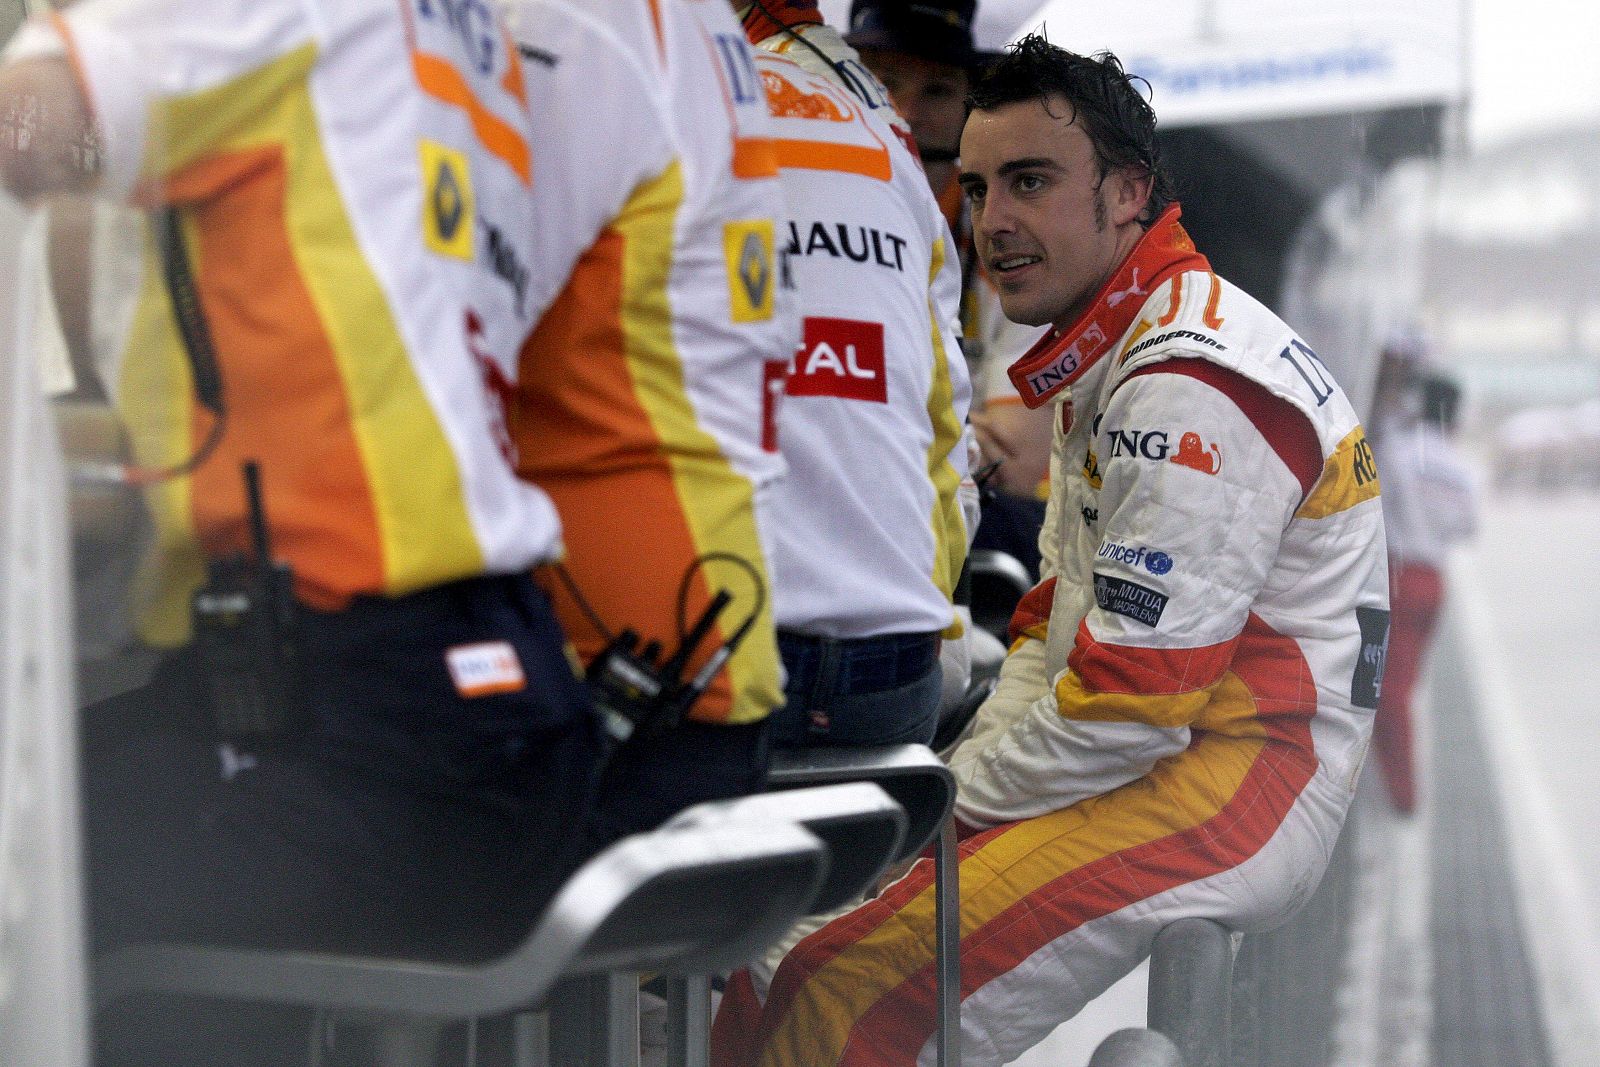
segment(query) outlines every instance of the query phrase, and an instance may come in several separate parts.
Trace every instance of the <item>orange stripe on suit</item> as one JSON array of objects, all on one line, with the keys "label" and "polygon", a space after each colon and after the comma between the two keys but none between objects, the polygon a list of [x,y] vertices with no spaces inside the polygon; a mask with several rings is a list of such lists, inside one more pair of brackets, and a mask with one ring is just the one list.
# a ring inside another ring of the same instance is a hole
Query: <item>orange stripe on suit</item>
[{"label": "orange stripe on suit", "polygon": [[1156,648],[1117,646],[1094,641],[1086,623],[1080,623],[1076,643],[1067,664],[1082,680],[1085,686],[1094,692],[1153,696],[1182,694],[1214,685],[1232,660],[1237,640],[1194,648]]},{"label": "orange stripe on suit", "polygon": [[1008,640],[1013,643],[1036,630],[1040,631],[1036,636],[1043,637],[1043,631],[1047,628],[1058,579],[1051,577],[1029,590],[1018,603],[1008,627]]}]

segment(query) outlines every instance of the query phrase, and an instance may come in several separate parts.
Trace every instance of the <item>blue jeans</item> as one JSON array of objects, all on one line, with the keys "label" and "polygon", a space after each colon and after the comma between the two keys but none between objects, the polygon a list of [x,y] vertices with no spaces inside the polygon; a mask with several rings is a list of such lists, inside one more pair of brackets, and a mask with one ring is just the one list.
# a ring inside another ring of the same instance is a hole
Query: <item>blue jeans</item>
[{"label": "blue jeans", "polygon": [[938,636],[934,634],[908,634],[856,639],[831,639],[780,631],[777,641],[787,674],[785,706],[770,717],[771,743],[776,749],[825,745],[880,745],[931,741],[937,728],[941,682]]}]

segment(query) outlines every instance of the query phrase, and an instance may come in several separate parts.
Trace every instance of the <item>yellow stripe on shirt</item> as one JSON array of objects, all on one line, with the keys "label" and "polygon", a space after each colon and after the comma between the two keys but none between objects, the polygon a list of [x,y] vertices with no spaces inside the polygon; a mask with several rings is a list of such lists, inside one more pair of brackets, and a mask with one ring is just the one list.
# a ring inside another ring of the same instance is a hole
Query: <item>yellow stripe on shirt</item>
[{"label": "yellow stripe on shirt", "polygon": [[[927,409],[934,432],[928,455],[928,471],[936,492],[931,522],[935,540],[933,582],[946,597],[952,597],[966,557],[967,535],[958,496],[961,476],[948,457],[960,444],[963,428],[955,415],[952,382],[942,326],[937,309],[930,294],[928,305],[934,362]],[[933,245],[929,281],[931,287],[944,268],[946,260],[945,242],[941,236]],[[958,616],[943,632],[943,637],[956,638],[962,636],[963,626]]]},{"label": "yellow stripe on shirt", "polygon": [[[685,387],[683,361],[674,336],[669,282],[673,265],[675,223],[685,193],[681,166],[676,163],[638,189],[613,227],[624,237],[621,317],[626,346],[626,361],[637,398],[670,461],[673,480],[698,553],[730,553],[751,565],[767,590],[752,635],[728,663],[733,700],[725,721],[743,723],[761,720],[782,701],[778,657],[772,640],[771,587],[755,517],[754,491],[749,479],[735,469],[714,437],[703,428]],[[727,589],[738,597],[721,621],[720,631],[728,634],[754,605],[751,574],[736,564],[714,560],[702,568],[708,589]]]}]

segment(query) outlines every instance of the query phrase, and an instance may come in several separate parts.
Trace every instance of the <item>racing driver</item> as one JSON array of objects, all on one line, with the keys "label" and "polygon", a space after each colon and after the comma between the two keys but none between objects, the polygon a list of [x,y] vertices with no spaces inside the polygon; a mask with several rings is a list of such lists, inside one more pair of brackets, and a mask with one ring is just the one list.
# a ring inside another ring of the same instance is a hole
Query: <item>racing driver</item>
[{"label": "racing driver", "polygon": [[[1009,319],[1052,329],[1009,370],[1026,403],[1056,410],[1048,511],[1041,536],[1044,580],[1019,607],[999,687],[952,758],[959,782],[963,1063],[994,1066],[1012,1060],[1144,959],[1158,930],[1177,919],[1200,915],[1249,932],[1286,921],[1320,880],[1351,799],[1377,701],[1387,629],[1387,583],[1378,479],[1362,429],[1343,393],[1297,335],[1259,303],[1216,275],[1185,233],[1156,157],[1153,114],[1113,56],[1082,57],[1030,36],[1011,48],[976,86],[961,146],[961,184],[972,205],[977,244]],[[925,860],[873,900],[800,942],[777,969],[757,1018],[719,1019],[719,1063],[804,1066],[931,1063],[935,1025],[932,863]]]}]

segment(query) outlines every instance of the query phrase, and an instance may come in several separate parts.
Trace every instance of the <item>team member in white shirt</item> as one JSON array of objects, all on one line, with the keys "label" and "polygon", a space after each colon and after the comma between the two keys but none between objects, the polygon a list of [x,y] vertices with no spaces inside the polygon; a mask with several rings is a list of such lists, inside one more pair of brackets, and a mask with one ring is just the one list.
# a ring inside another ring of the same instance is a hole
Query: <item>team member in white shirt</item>
[{"label": "team member in white shirt", "polygon": [[812,8],[785,0],[763,0],[742,10],[768,100],[789,218],[781,236],[802,333],[788,365],[778,432],[790,473],[778,487],[773,546],[779,643],[788,675],[785,708],[774,717],[774,742],[783,746],[931,741],[940,704],[940,641],[963,636],[952,598],[969,543],[958,495],[968,464],[963,435],[970,390],[955,333],[960,282],[953,242],[884,90]]},{"label": "team member in white shirt", "polygon": [[1375,437],[1374,449],[1384,488],[1383,497],[1391,585],[1392,627],[1381,695],[1375,720],[1373,747],[1377,765],[1392,805],[1403,814],[1413,811],[1418,801],[1412,698],[1445,599],[1444,566],[1451,545],[1471,537],[1476,529],[1476,486],[1470,469],[1451,439],[1460,392],[1455,383],[1435,374],[1417,374],[1415,358],[1404,361],[1414,379],[1402,387],[1403,401],[1381,396],[1378,403],[1390,410]]},{"label": "team member in white shirt", "polygon": [[717,647],[739,635],[737,648],[680,725],[632,738],[607,768],[591,826],[595,843],[654,825],[690,803],[761,788],[767,763],[766,718],[782,698],[768,564],[775,480],[783,473],[776,422],[781,371],[795,342],[795,323],[776,268],[781,204],[775,148],[751,51],[728,7],[717,0],[516,0],[508,9],[526,68],[536,144],[544,147],[532,188],[534,218],[529,236],[539,244],[527,300],[541,321],[521,354],[511,422],[520,473],[550,494],[561,514],[572,589],[554,579],[545,582],[582,660],[590,663],[615,632],[630,628],[670,653],[720,589],[734,597],[682,673],[689,678],[702,670]]},{"label": "team member in white shirt", "polygon": [[[0,170],[14,193],[84,190],[173,211],[168,269],[150,241],[126,342],[105,383],[128,429],[157,532],[137,588],[142,639],[167,652],[148,686],[85,712],[85,818],[94,949],[148,939],[414,953],[494,952],[519,938],[567,864],[600,754],[598,722],[564,652],[562,631],[528,571],[559,552],[560,528],[549,496],[516,476],[505,427],[505,396],[535,318],[521,279],[540,270],[530,192],[540,169],[520,57],[489,7],[422,0],[86,0],[20,31],[0,73],[0,110],[35,115],[31,137],[0,140]],[[283,1044],[213,1032],[193,1005],[102,1022],[103,1063],[304,1062],[306,1030],[289,1031]],[[255,694],[283,722],[268,734],[228,715]],[[256,461],[263,508],[251,507],[240,471]],[[179,333],[204,319],[214,353]],[[267,573],[261,548],[293,571]],[[229,622],[245,602],[259,623]]]}]

